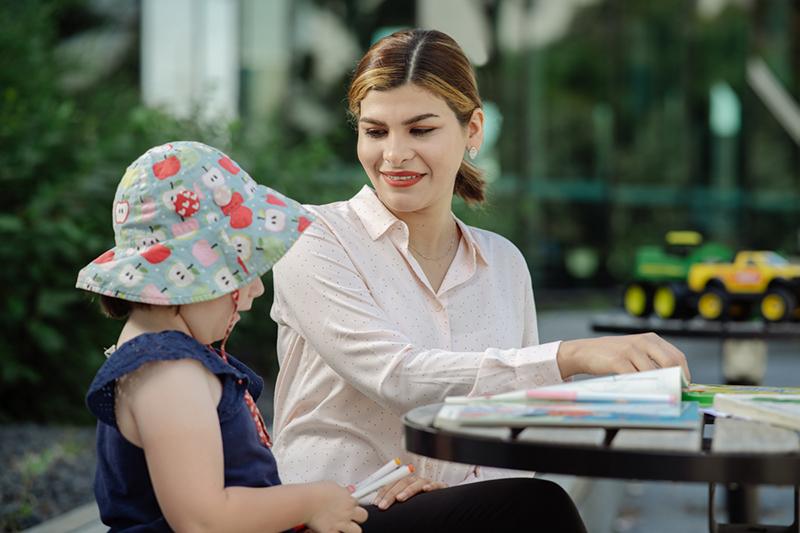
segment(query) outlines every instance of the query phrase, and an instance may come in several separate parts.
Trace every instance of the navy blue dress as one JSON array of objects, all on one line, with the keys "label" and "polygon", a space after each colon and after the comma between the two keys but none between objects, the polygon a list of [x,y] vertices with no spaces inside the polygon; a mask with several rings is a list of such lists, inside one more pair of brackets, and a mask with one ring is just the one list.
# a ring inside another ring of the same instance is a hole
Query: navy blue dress
[{"label": "navy blue dress", "polygon": [[197,360],[220,379],[223,392],[217,408],[222,435],[225,473],[225,486],[266,487],[280,484],[276,463],[271,451],[260,442],[255,425],[243,399],[245,386],[255,400],[262,393],[263,381],[251,369],[230,355],[225,363],[219,355],[186,334],[175,330],[141,335],[121,345],[100,368],[89,389],[86,400],[90,411],[98,418],[97,433],[97,468],[94,490],[102,521],[114,531],[138,532],[149,531],[172,531],[159,507],[148,472],[143,450],[125,439],[117,427],[115,416],[115,381],[150,361],[191,358]]}]

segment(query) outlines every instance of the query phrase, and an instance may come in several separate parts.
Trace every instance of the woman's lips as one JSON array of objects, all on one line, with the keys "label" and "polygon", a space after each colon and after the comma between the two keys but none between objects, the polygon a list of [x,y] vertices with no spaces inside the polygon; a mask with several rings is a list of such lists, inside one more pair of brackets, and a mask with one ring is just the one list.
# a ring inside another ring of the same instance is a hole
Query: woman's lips
[{"label": "woman's lips", "polygon": [[387,173],[381,172],[381,175],[387,184],[393,187],[409,187],[419,182],[422,178],[425,175],[413,172],[395,172]]}]

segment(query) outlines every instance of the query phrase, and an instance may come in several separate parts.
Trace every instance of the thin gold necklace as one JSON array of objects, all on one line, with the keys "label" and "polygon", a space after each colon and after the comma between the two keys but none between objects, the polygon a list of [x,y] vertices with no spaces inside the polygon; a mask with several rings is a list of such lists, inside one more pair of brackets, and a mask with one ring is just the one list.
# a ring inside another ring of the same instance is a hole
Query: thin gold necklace
[{"label": "thin gold necklace", "polygon": [[431,257],[427,256],[421,252],[411,245],[410,240],[408,246],[416,255],[417,255],[429,261],[438,261],[444,258],[449,255],[458,239],[458,229],[454,237],[450,242],[447,249],[438,257]]}]

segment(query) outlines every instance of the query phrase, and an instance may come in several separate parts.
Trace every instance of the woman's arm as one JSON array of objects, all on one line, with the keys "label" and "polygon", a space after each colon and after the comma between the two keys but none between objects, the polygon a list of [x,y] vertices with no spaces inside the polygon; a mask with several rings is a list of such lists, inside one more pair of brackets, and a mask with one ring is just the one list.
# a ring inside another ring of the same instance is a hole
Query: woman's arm
[{"label": "woman's arm", "polygon": [[256,488],[224,486],[224,462],[221,433],[209,372],[197,361],[186,359],[150,363],[131,375],[123,391],[125,404],[132,414],[159,504],[170,526],[175,530],[196,531],[282,531],[304,523],[315,529],[343,531],[360,531],[356,523],[365,520],[367,515],[345,489],[331,482]]},{"label": "woman's arm", "polygon": [[[685,365],[685,359],[681,353],[660,338],[636,339],[634,335],[613,341],[590,339],[570,342],[570,351],[562,351],[563,343],[534,344],[518,349],[487,348],[477,352],[456,352],[415,345],[396,325],[374,299],[367,284],[339,241],[323,221],[318,220],[274,267],[275,295],[272,318],[299,333],[336,373],[356,389],[399,416],[416,406],[442,401],[447,395],[477,395],[558,383],[577,373],[607,374],[623,369],[644,369],[627,363],[654,359],[660,366]],[[528,321],[536,321],[531,292],[529,314]],[[535,340],[530,327],[525,340]],[[594,358],[594,350],[600,350],[602,357]]]},{"label": "woman's arm", "polygon": [[366,282],[339,241],[319,219],[274,267],[275,299],[272,316],[275,321],[294,330],[317,351],[328,365],[347,382],[378,403],[400,415],[413,407],[442,400],[447,395],[481,394],[548,384],[558,383],[562,380],[554,358],[559,344],[537,345],[519,349],[488,348],[478,352],[456,352],[415,345],[375,300]]}]

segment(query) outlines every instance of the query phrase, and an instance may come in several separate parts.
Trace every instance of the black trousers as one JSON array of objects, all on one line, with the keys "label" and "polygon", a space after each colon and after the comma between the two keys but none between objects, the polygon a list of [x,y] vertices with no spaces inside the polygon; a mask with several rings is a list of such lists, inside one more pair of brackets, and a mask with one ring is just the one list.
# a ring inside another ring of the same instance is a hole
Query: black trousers
[{"label": "black trousers", "polygon": [[505,531],[530,532],[585,533],[586,529],[574,504],[567,493],[558,485],[549,481],[532,478],[511,478],[472,483],[415,495],[405,502],[396,502],[386,510],[381,510],[373,505],[366,506],[370,518],[361,526],[365,533],[386,532],[422,533],[427,532],[501,532]]}]

